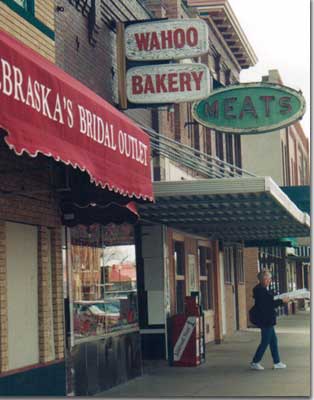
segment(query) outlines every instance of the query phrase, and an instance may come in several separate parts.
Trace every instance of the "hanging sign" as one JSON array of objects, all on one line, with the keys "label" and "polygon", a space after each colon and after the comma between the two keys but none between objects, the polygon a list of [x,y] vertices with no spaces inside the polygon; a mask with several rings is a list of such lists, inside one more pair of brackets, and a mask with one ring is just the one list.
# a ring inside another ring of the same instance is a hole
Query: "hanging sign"
[{"label": "hanging sign", "polygon": [[242,134],[255,134],[273,131],[285,127],[302,118],[305,112],[305,100],[302,93],[288,87],[282,85],[267,83],[245,83],[224,88],[213,91],[209,97],[193,105],[193,113],[194,119],[204,126],[221,131],[226,132]]},{"label": "hanging sign", "polygon": [[158,103],[175,103],[195,101],[205,98],[210,94],[210,80],[208,67],[203,64],[192,63],[190,64],[166,64],[150,66],[136,67],[129,69],[126,76],[127,88],[127,97],[130,102],[143,104]]},{"label": "hanging sign", "polygon": [[159,60],[170,60],[196,57],[208,52],[209,45],[208,36],[208,27],[206,22],[200,19],[196,18],[194,19],[172,19],[150,22],[138,23],[130,25],[125,29],[125,49],[126,57],[130,60],[138,61]]}]

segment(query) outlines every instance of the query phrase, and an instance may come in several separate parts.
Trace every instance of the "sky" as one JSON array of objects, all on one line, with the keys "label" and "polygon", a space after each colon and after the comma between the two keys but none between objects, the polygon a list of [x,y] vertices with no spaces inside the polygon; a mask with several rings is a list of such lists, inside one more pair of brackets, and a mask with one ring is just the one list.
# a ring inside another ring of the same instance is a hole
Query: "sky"
[{"label": "sky", "polygon": [[278,69],[284,85],[297,89],[302,91],[306,101],[306,110],[305,114],[300,122],[306,135],[310,137],[310,0],[228,0],[231,6],[258,59],[257,63],[254,67],[241,71],[240,78],[240,82],[252,82],[261,81],[261,77],[267,74],[269,69]]}]

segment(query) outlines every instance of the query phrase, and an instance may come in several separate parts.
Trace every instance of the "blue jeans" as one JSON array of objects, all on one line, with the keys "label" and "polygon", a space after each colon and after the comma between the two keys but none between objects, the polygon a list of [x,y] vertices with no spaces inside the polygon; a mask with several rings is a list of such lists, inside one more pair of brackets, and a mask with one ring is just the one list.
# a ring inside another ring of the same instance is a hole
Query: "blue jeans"
[{"label": "blue jeans", "polygon": [[278,342],[274,327],[273,326],[271,327],[265,328],[261,328],[261,341],[258,347],[254,356],[253,361],[255,363],[259,363],[261,360],[269,344],[272,357],[275,364],[280,362],[280,360],[278,348]]}]

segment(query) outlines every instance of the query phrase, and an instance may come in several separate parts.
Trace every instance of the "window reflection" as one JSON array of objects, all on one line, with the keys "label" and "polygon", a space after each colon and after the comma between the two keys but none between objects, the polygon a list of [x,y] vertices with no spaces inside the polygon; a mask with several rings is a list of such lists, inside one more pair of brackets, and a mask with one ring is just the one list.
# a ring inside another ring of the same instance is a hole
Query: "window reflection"
[{"label": "window reflection", "polygon": [[74,332],[76,339],[105,334],[130,327],[137,327],[138,317],[137,303],[136,266],[135,249],[133,231],[133,227],[127,224],[119,226],[112,225],[105,227],[96,224],[89,227],[81,226],[71,228],[72,287]]}]

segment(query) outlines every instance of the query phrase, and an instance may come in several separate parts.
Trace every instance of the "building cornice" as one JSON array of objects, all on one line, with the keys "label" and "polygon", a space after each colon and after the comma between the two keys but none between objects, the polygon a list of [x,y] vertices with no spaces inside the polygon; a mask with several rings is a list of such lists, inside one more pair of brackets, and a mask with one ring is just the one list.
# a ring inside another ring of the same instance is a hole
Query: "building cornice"
[{"label": "building cornice", "polygon": [[236,16],[227,0],[187,0],[187,5],[191,7],[196,7],[201,17],[205,20],[210,18],[215,24],[218,30],[223,38],[227,48],[229,48],[242,69],[248,68],[255,65],[258,61],[257,57],[244,32],[241,27],[239,22]]}]

